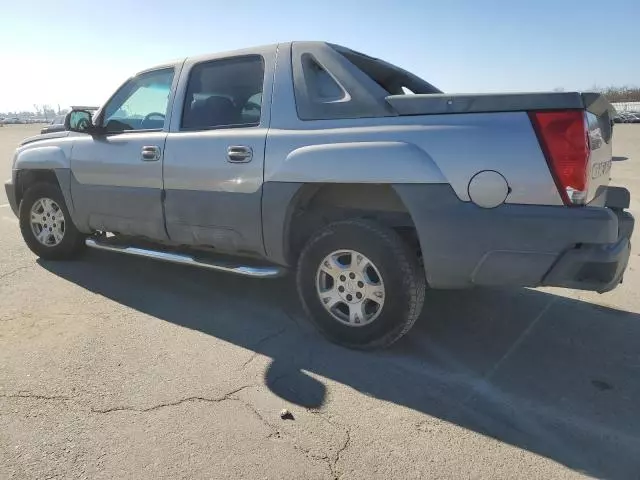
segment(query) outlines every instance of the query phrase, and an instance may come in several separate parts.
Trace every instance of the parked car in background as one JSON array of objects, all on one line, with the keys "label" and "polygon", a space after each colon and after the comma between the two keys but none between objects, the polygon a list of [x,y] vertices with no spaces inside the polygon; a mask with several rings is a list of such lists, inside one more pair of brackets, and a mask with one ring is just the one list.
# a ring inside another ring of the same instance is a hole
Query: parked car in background
[{"label": "parked car in background", "polygon": [[623,111],[617,113],[613,120],[616,123],[640,123],[640,112]]},{"label": "parked car in background", "polygon": [[626,122],[624,123],[640,123],[640,112],[629,112],[626,118]]},{"label": "parked car in background", "polygon": [[57,115],[48,125],[41,129],[41,134],[51,133],[65,130],[64,124],[66,115]]}]

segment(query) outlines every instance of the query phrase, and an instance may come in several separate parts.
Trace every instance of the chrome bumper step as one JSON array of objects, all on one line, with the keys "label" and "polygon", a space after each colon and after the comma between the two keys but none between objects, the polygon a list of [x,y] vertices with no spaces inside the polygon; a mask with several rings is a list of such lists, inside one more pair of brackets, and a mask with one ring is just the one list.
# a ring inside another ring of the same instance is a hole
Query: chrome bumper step
[{"label": "chrome bumper step", "polygon": [[85,242],[88,247],[108,251],[122,253],[139,257],[149,258],[166,262],[203,268],[257,278],[273,278],[282,276],[286,271],[284,268],[276,266],[257,266],[239,265],[224,261],[219,262],[215,262],[208,259],[197,259],[190,255],[179,253],[167,252],[117,244],[106,242],[94,237],[87,238]]}]

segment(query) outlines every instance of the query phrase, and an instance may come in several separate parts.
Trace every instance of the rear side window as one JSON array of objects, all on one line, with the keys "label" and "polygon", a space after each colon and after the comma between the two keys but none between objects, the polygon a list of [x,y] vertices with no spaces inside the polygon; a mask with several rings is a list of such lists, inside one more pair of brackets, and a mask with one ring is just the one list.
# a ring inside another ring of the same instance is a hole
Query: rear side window
[{"label": "rear side window", "polygon": [[321,66],[313,56],[309,54],[303,54],[301,59],[305,80],[309,94],[311,100],[319,103],[336,102],[349,100],[349,96],[339,83],[331,75],[325,68]]},{"label": "rear side window", "polygon": [[389,107],[384,101],[384,91],[363,73],[357,69],[327,44],[319,42],[293,42],[291,51],[292,73],[297,114],[300,120],[319,120],[345,118],[366,118],[387,116],[391,114]]},{"label": "rear side window", "polygon": [[220,128],[247,127],[259,125],[261,115],[264,74],[264,61],[260,55],[249,56],[205,62],[195,65],[190,71],[181,122],[181,130],[202,130]]}]

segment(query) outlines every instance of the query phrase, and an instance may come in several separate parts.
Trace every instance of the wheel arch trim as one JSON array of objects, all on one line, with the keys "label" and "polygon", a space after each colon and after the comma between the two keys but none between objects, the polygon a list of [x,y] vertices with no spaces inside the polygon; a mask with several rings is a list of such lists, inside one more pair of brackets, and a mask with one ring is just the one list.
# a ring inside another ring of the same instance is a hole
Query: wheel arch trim
[{"label": "wheel arch trim", "polygon": [[[262,214],[263,218],[263,240],[267,257],[270,261],[290,267],[292,262],[289,240],[294,213],[298,208],[307,204],[322,187],[328,185],[339,185],[339,184],[308,182],[266,182],[263,186]],[[384,185],[390,187],[403,204],[415,225],[414,213],[404,199],[400,191],[403,184],[385,183]]]},{"label": "wheel arch trim", "polygon": [[49,145],[36,147],[26,148],[17,152],[13,168],[16,170],[28,170],[32,169],[49,170],[64,168],[69,168],[69,161],[62,148],[58,146]]}]

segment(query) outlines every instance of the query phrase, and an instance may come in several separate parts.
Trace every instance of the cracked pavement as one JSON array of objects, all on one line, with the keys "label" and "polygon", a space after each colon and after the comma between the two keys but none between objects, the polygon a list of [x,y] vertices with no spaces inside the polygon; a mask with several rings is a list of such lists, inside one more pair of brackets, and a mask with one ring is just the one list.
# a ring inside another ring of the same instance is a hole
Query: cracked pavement
[{"label": "cracked pavement", "polygon": [[[255,280],[100,252],[90,252],[80,261],[64,263],[38,261],[24,246],[2,190],[0,204],[0,478],[218,478],[277,479],[570,478],[588,476],[603,478],[638,478],[640,467],[640,261],[636,247],[623,285],[607,295],[556,289],[494,289],[454,292],[428,292],[424,314],[410,334],[389,351],[370,353],[348,351],[327,343],[308,326],[298,305],[292,279]],[[640,215],[640,125],[618,125],[615,134],[616,155],[628,159],[613,163],[614,182],[632,188],[632,212]],[[0,129],[0,172],[9,177],[12,146],[32,132],[34,126],[11,126]],[[293,420],[279,418],[283,407],[292,412]]]}]

